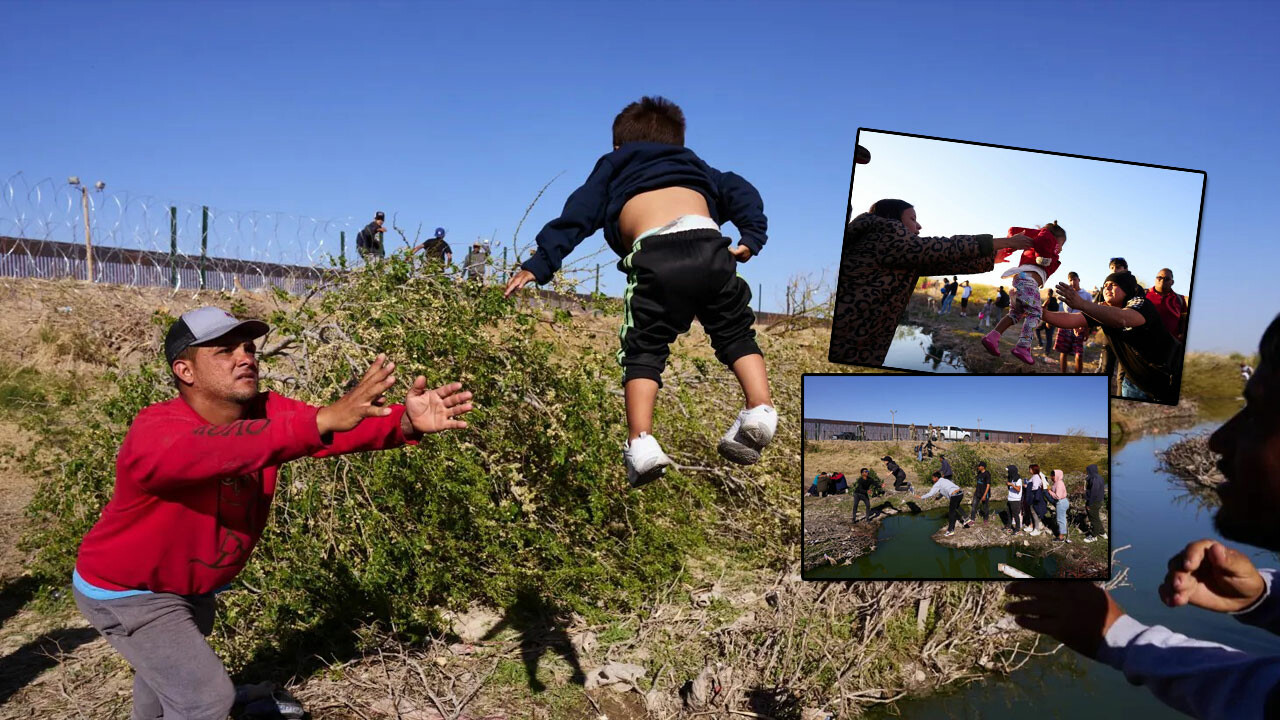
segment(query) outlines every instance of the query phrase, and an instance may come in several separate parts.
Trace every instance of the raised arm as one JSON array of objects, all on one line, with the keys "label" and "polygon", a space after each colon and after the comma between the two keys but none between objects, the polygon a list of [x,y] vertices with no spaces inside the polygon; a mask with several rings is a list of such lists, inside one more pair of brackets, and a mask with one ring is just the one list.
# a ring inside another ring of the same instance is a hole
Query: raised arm
[{"label": "raised arm", "polygon": [[576,246],[603,226],[606,211],[607,183],[614,169],[603,157],[597,164],[583,185],[569,196],[559,217],[547,223],[536,237],[537,251],[520,266],[530,272],[539,284],[546,284],[560,268],[563,260]]}]

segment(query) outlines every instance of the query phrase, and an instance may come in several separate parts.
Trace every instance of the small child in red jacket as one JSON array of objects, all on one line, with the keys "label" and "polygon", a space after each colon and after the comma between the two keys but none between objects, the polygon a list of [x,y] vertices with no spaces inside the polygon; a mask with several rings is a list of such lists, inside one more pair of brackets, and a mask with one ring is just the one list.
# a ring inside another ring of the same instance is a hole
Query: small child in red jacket
[{"label": "small child in red jacket", "polygon": [[[984,348],[993,355],[1000,356],[999,342],[1003,332],[1016,322],[1022,321],[1021,333],[1011,354],[1029,365],[1035,363],[1030,351],[1035,329],[1041,320],[1042,313],[1040,290],[1047,280],[1060,265],[1059,255],[1066,240],[1065,230],[1054,221],[1037,230],[1015,227],[1009,229],[1009,237],[1021,234],[1033,238],[1033,247],[1022,252],[1018,266],[1003,273],[1001,277],[1014,277],[1013,285],[1018,295],[1009,312],[982,341]],[[1003,250],[996,253],[995,262],[1006,262],[1013,250]]]}]

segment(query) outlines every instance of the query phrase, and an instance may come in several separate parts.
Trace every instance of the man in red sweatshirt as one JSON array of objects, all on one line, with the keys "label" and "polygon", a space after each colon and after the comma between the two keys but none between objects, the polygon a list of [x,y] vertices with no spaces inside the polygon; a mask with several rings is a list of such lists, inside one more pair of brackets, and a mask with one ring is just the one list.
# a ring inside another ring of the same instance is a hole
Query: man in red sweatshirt
[{"label": "man in red sweatshirt", "polygon": [[133,420],[117,457],[115,490],[96,525],[83,538],[73,576],[73,594],[80,610],[135,670],[133,719],[226,720],[236,693],[220,660],[204,639],[211,631],[215,609],[214,592],[227,586],[245,565],[265,526],[280,464],[292,460],[398,447],[430,433],[467,426],[459,417],[471,409],[470,396],[458,382],[429,390],[423,377],[415,378],[402,405],[385,405],[383,394],[395,384],[394,365],[380,354],[356,386],[332,405],[318,408],[260,388],[254,340],[268,333],[268,325],[258,320],[241,321],[217,307],[203,307],[184,314],[166,335],[165,349],[179,397],[144,408]]}]

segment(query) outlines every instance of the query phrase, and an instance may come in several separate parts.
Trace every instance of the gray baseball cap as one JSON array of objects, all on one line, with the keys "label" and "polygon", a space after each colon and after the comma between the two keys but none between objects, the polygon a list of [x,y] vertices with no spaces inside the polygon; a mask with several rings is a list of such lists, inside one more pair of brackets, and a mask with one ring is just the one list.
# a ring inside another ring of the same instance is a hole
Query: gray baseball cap
[{"label": "gray baseball cap", "polygon": [[246,338],[260,337],[268,333],[270,328],[265,322],[258,320],[240,320],[221,308],[210,306],[205,306],[183,313],[166,334],[165,345],[166,359],[170,365],[186,348],[211,343],[233,333]]}]

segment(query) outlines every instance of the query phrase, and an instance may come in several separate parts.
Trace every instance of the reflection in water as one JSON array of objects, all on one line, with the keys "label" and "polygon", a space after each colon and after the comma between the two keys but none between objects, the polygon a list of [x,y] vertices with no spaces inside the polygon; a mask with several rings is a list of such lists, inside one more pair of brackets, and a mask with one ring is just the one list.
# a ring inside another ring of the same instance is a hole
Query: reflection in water
[{"label": "reflection in water", "polygon": [[920,371],[951,373],[962,373],[966,371],[962,357],[958,354],[941,348],[936,345],[931,334],[925,332],[921,326],[916,325],[900,324],[896,328],[893,340],[883,364],[886,367]]},{"label": "reflection in water", "polygon": [[[946,508],[938,508],[919,513],[905,513],[885,518],[877,536],[877,549],[854,560],[848,565],[822,567],[806,572],[806,577],[826,579],[892,579],[896,578],[937,579],[972,579],[1005,577],[998,571],[998,565],[1004,563],[1039,578],[1055,577],[1058,569],[1057,559],[1052,556],[1042,558],[1021,551],[1022,546],[1007,546],[964,548],[950,548],[937,543],[932,535],[946,525]],[[998,514],[992,517],[991,523],[1000,523]]]}]

